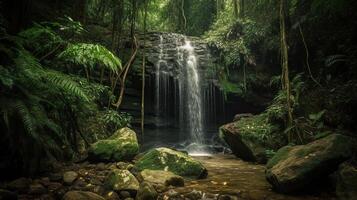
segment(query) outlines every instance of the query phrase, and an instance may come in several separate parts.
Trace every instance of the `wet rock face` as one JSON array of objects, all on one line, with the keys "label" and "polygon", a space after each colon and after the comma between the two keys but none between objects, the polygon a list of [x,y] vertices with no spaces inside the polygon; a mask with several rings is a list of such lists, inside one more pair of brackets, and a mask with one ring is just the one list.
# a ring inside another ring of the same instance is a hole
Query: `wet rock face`
[{"label": "wet rock face", "polygon": [[135,169],[141,171],[147,169],[156,170],[160,170],[169,171],[181,176],[200,178],[207,176],[207,171],[203,165],[199,162],[187,154],[180,152],[167,148],[157,148],[151,150],[138,160],[135,164]]},{"label": "wet rock face", "polygon": [[262,163],[266,163],[267,159],[266,154],[266,149],[260,144],[256,141],[255,140],[251,140],[240,132],[238,127],[236,126],[236,122],[235,122],[224,125],[219,128],[220,134],[220,136],[228,145],[232,151],[234,155],[241,159],[246,161]]},{"label": "wet rock face", "polygon": [[299,192],[314,185],[313,183],[326,177],[337,169],[340,163],[341,163],[348,159],[352,154],[353,143],[351,138],[338,134],[334,134],[305,145],[293,146],[288,146],[281,148],[271,160],[267,164],[266,176],[267,180],[271,183],[275,190],[284,193],[290,193]]},{"label": "wet rock face", "polygon": [[341,164],[337,173],[337,178],[336,193],[339,199],[344,200],[352,200],[357,199],[357,169],[354,167],[348,164]]},{"label": "wet rock face", "polygon": [[[159,63],[159,60],[165,60],[160,67],[162,70],[170,74],[171,76],[175,77],[181,72],[178,63],[178,51],[179,51],[178,47],[184,45],[184,40],[186,36],[192,42],[197,58],[198,66],[203,70],[207,69],[208,65],[212,65],[212,59],[210,55],[210,51],[207,44],[202,39],[195,37],[190,37],[179,34],[171,33],[160,33],[152,32],[147,34],[146,40],[147,60],[149,64],[149,68],[153,73],[156,64]],[[160,56],[160,48],[164,49],[160,58]],[[150,62],[152,65],[152,69],[150,69]],[[139,37],[140,40],[143,40],[143,37]],[[144,42],[139,42],[142,44]]]},{"label": "wet rock face", "polygon": [[128,128],[122,128],[114,133],[112,136],[107,139],[103,140],[99,140],[99,141],[91,145],[88,154],[90,160],[97,161],[119,161],[128,160],[132,159],[135,155],[137,155],[139,151],[139,147],[136,135],[134,131]]}]

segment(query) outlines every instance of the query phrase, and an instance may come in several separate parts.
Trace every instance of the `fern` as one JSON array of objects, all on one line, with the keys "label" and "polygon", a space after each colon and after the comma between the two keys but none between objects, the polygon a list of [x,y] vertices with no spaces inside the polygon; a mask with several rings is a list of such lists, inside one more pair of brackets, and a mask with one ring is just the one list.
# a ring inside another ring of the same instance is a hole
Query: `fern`
[{"label": "fern", "polygon": [[70,94],[74,96],[78,97],[85,101],[89,101],[88,97],[87,96],[82,90],[77,83],[71,80],[69,76],[63,74],[57,71],[52,70],[48,70],[44,72],[44,74],[43,78],[47,80],[53,87],[63,90],[66,94]]},{"label": "fern", "polygon": [[32,50],[33,50],[35,55],[44,54],[54,49],[56,45],[63,43],[64,43],[64,41],[53,29],[48,26],[43,25],[36,23],[35,22],[34,26],[26,30],[22,31],[19,35],[19,36],[24,39],[22,40],[24,45],[28,48]]},{"label": "fern", "polygon": [[118,73],[122,68],[121,60],[117,57],[105,47],[101,45],[79,43],[77,44],[72,44],[67,47],[58,57],[64,59],[68,61],[91,69],[97,66],[97,64],[101,65],[108,69],[114,73]]},{"label": "fern", "polygon": [[348,61],[347,56],[343,55],[332,55],[328,57],[325,60],[325,65],[326,67],[330,67],[336,64],[337,63],[343,62],[347,62]]}]

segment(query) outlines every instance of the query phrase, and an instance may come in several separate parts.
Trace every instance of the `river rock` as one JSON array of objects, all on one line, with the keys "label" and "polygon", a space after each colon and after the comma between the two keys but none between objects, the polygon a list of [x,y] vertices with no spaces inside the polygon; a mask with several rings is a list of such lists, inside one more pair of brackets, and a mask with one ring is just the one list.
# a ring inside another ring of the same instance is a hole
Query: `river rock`
[{"label": "river rock", "polygon": [[26,178],[22,177],[12,181],[13,182],[8,183],[7,187],[11,190],[22,192],[23,192],[27,191],[32,181],[31,179]]},{"label": "river rock", "polygon": [[356,200],[357,198],[357,169],[354,167],[348,164],[341,164],[339,168],[337,175],[336,193],[339,199],[344,200]]},{"label": "river rock", "polygon": [[120,199],[119,195],[115,192],[113,191],[109,191],[111,192],[106,193],[104,196],[106,200],[120,200]]},{"label": "river rock", "polygon": [[65,184],[70,185],[78,178],[78,173],[77,173],[73,171],[67,171],[69,172],[65,172],[63,175],[63,180]]},{"label": "river rock", "polygon": [[151,183],[158,184],[160,184],[168,186],[178,186],[176,187],[184,186],[184,179],[180,176],[174,174],[173,172],[160,170],[152,170],[144,169],[140,174],[140,175],[144,181]]},{"label": "river rock", "polygon": [[112,190],[116,192],[127,191],[129,191],[133,193],[136,193],[139,188],[139,183],[138,181],[133,174],[132,174],[127,170],[122,170],[116,169],[111,171],[105,181],[104,185],[107,189]]},{"label": "river rock", "polygon": [[337,169],[340,164],[349,158],[352,154],[353,143],[351,138],[349,137],[338,134],[333,134],[305,145],[291,146],[286,146],[278,150],[276,154],[268,163],[266,167],[266,178],[271,183],[275,190],[284,193],[290,193],[302,191],[302,190],[310,187],[314,182],[326,177]]},{"label": "river rock", "polygon": [[91,192],[77,191],[69,191],[64,195],[63,200],[105,200],[104,198],[96,194]]},{"label": "river rock", "polygon": [[140,185],[137,196],[136,195],[136,200],[156,200],[158,196],[158,194],[153,186],[149,183],[144,181]]},{"label": "river rock", "polygon": [[7,190],[1,189],[0,190],[0,199],[3,200],[17,200],[18,198],[17,194],[13,192]]},{"label": "river rock", "polygon": [[30,185],[29,190],[29,194],[38,195],[39,195],[43,194],[47,192],[47,190],[42,184],[38,183],[34,183]]},{"label": "river rock", "polygon": [[118,161],[129,160],[133,158],[134,156],[138,154],[139,148],[138,142],[137,140],[136,133],[132,130],[128,128],[122,128],[117,131],[109,138],[104,140],[100,140],[90,146],[88,154],[88,159],[95,161]]},{"label": "river rock", "polygon": [[264,164],[267,161],[266,150],[264,147],[255,140],[250,139],[250,137],[241,133],[238,126],[237,128],[237,122],[234,122],[221,126],[219,130],[220,134],[220,138],[224,140],[230,148],[235,156],[245,161],[256,162]]},{"label": "river rock", "polygon": [[201,163],[197,161],[187,154],[182,152],[177,151],[167,148],[156,148],[151,150],[139,159],[135,164],[135,169],[141,171],[146,169],[170,171],[178,175],[182,176],[198,178],[202,178],[207,176],[207,171],[205,167]]}]

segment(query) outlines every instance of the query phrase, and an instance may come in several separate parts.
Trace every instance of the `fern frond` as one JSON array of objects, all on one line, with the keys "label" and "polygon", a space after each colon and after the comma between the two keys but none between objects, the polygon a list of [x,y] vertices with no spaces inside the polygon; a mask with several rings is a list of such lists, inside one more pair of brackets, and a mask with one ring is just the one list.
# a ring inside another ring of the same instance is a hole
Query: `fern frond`
[{"label": "fern frond", "polygon": [[345,62],[348,61],[347,56],[343,55],[332,55],[328,57],[327,57],[325,61],[325,65],[326,67],[330,67],[337,63],[341,62]]},{"label": "fern frond", "polygon": [[86,94],[82,90],[76,82],[71,80],[69,76],[53,70],[49,70],[45,72],[45,76],[42,77],[46,80],[54,87],[62,90],[68,94],[70,94],[79,98],[85,101],[89,101],[89,99]]},{"label": "fern frond", "polygon": [[94,68],[97,64],[103,66],[108,69],[114,73],[118,73],[122,68],[121,60],[117,57],[105,47],[101,45],[79,43],[77,44],[73,44],[68,46],[66,50],[61,53],[58,57],[79,65],[82,65],[87,68]]},{"label": "fern frond", "polygon": [[27,106],[21,101],[17,101],[12,104],[13,108],[14,108],[21,119],[25,129],[28,134],[37,141],[39,140],[39,136],[36,130],[36,126],[34,122],[30,112]]}]

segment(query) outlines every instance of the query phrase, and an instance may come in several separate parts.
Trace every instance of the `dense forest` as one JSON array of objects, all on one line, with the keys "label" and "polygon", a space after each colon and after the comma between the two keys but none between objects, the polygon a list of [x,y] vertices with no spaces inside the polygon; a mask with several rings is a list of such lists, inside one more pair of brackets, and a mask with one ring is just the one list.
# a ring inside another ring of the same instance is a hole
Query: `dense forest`
[{"label": "dense forest", "polygon": [[192,200],[264,200],[319,200],[332,199],[357,200],[357,12],[357,1],[351,0],[73,0],[0,0],[0,200],[22,199],[105,200],[153,200],[157,199]]}]

